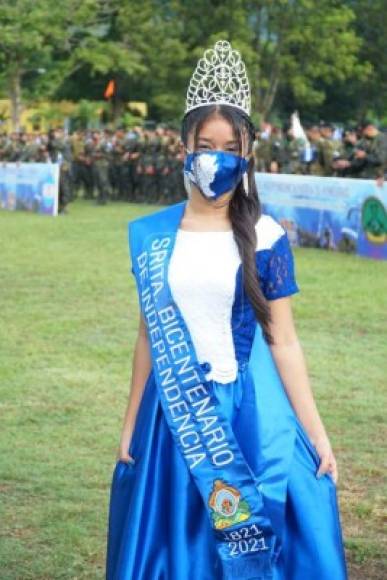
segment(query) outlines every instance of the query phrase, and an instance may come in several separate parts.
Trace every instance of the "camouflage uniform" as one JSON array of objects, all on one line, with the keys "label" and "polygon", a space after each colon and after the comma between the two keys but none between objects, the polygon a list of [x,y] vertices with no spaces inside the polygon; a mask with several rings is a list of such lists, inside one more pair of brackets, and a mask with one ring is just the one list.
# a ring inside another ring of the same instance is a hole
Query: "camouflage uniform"
[{"label": "camouflage uniform", "polygon": [[126,198],[127,188],[127,173],[125,157],[125,144],[123,136],[121,132],[117,132],[113,139],[112,144],[111,158],[109,176],[110,174],[110,181],[112,188],[112,196],[114,199],[123,200]]},{"label": "camouflage uniform", "polygon": [[141,145],[138,137],[135,133],[132,135],[127,137],[125,141],[125,164],[126,172],[125,170],[126,180],[126,197],[127,201],[135,201],[138,194],[138,185],[139,187],[137,169],[139,161]]},{"label": "camouflage uniform", "polygon": [[71,144],[64,136],[51,133],[49,140],[49,144],[48,148],[50,156],[52,162],[59,163],[60,168],[59,175],[59,202],[58,207],[59,213],[66,213],[66,207],[73,197],[72,193],[73,189],[73,184],[71,170],[72,157],[71,150]]},{"label": "camouflage uniform", "polygon": [[301,159],[302,152],[304,148],[304,142],[302,139],[298,139],[288,136],[284,143],[282,151],[281,164],[281,172],[288,174],[303,174],[303,167]]},{"label": "camouflage uniform", "polygon": [[100,135],[95,135],[91,146],[91,150],[93,166],[93,173],[94,183],[97,189],[97,204],[106,204],[109,196],[109,192],[110,188],[109,183],[109,166],[111,155],[111,143],[105,138]]},{"label": "camouflage uniform", "polygon": [[358,143],[356,148],[365,152],[366,156],[357,160],[359,169],[356,175],[357,178],[371,179],[375,179],[380,177],[384,177],[387,165],[387,140],[386,136],[379,132],[373,137],[362,137]]},{"label": "camouflage uniform", "polygon": [[270,170],[270,164],[272,156],[271,151],[271,141],[269,137],[265,138],[260,137],[254,142],[253,152],[255,160],[255,167],[258,172],[266,172]]},{"label": "camouflage uniform", "polygon": [[318,160],[320,165],[322,169],[322,175],[327,176],[331,176],[335,174],[334,165],[334,161],[340,158],[344,153],[342,144],[340,141],[330,138],[326,138],[322,137],[318,144]]},{"label": "camouflage uniform", "polygon": [[75,133],[72,137],[71,141],[72,155],[73,160],[72,163],[72,171],[75,191],[79,191],[79,187],[83,187],[84,191],[83,195],[85,199],[92,199],[93,195],[93,182],[91,170],[91,160],[86,151],[86,142],[84,134]]}]

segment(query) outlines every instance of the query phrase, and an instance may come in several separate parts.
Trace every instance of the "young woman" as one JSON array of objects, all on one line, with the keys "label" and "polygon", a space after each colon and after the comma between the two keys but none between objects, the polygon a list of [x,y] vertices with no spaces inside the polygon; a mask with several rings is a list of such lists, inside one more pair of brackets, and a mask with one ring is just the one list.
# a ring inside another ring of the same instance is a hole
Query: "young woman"
[{"label": "young woman", "polygon": [[141,311],[133,362],[132,382],[111,489],[106,572],[107,580],[213,580],[218,579],[343,580],[347,574],[336,492],[337,466],[329,439],[315,404],[302,351],[293,322],[290,296],[298,291],[292,253],[285,230],[268,215],[262,214],[255,183],[252,150],[255,130],[249,116],[249,98],[244,67],[237,52],[222,40],[200,60],[188,90],[186,113],[182,125],[182,138],[186,151],[184,171],[188,200],[129,223],[130,251]]}]

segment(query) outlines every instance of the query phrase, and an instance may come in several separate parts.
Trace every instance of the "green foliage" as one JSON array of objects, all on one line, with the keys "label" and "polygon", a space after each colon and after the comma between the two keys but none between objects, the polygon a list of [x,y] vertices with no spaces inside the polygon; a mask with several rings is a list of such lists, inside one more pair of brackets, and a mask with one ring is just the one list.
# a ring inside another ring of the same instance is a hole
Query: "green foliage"
[{"label": "green foliage", "polygon": [[349,0],[348,4],[350,4],[356,15],[355,28],[358,34],[363,40],[360,54],[360,58],[370,63],[372,67],[372,75],[369,76],[367,83],[356,83],[355,87],[361,106],[361,112],[368,116],[374,110],[380,118],[387,117],[387,13],[385,0]]},{"label": "green foliage", "polygon": [[135,115],[128,111],[121,116],[119,124],[122,128],[126,129],[130,129],[136,126],[141,126],[143,122],[142,118]]},{"label": "green foliage", "polygon": [[74,128],[81,129],[85,129],[91,126],[96,127],[98,126],[102,108],[108,109],[105,103],[88,101],[83,99],[78,104],[76,111],[71,115],[72,121]]},{"label": "green foliage", "polygon": [[[356,118],[372,110],[380,117],[387,116],[387,11],[383,8],[385,0],[349,0],[342,2],[335,0],[199,0],[192,2],[185,0],[86,0],[80,2],[65,0],[59,3],[52,0],[16,0],[11,3],[0,0],[0,86],[12,93],[17,94],[16,78],[24,91],[25,97],[101,99],[108,79],[115,78],[118,88],[118,100],[146,100],[153,118],[176,121],[182,117],[187,84],[199,56],[218,39],[226,38],[242,53],[248,69],[252,90],[254,119],[267,117],[273,110],[286,115],[296,107],[302,112],[333,115],[337,109],[340,118]],[[38,68],[45,70],[44,74],[35,74]]]}]

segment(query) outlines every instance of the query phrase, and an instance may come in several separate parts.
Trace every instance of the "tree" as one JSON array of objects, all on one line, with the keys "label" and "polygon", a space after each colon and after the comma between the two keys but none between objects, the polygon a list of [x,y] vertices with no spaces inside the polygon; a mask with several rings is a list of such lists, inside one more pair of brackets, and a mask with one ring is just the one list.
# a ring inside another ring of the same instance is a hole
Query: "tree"
[{"label": "tree", "polygon": [[63,82],[77,71],[88,65],[92,74],[113,74],[122,70],[129,74],[142,69],[138,53],[134,50],[130,50],[119,41],[110,38],[112,17],[118,1],[84,0],[80,3],[75,0],[64,0],[60,3],[54,0],[36,0],[32,3],[28,0],[15,0],[11,3],[4,0],[0,0],[0,25],[2,32],[0,38],[0,72],[2,81],[10,96],[12,107],[12,118],[14,129],[18,131],[22,100],[22,92],[24,81],[30,73],[45,72],[34,84],[36,94],[45,94],[46,97],[53,96]]},{"label": "tree", "polygon": [[331,85],[351,79],[365,79],[371,70],[368,62],[360,62],[359,58],[362,42],[354,27],[355,15],[352,9],[335,0],[230,0],[198,0],[191,2],[184,0],[175,0],[170,2],[171,9],[179,26],[187,48],[187,77],[184,82],[185,87],[196,60],[216,39],[223,38],[230,40],[233,46],[241,51],[247,67],[252,89],[253,110],[261,117],[266,117],[274,107],[279,90],[289,91],[298,107],[321,105]]},{"label": "tree", "polygon": [[[381,8],[384,0],[349,0],[342,2],[335,0],[231,0],[145,0],[140,3],[135,0],[63,0],[59,3],[55,0],[15,0],[11,3],[0,0],[0,78],[11,95],[14,124],[18,125],[22,89],[26,95],[59,98],[101,98],[106,82],[112,78],[117,82],[120,100],[147,100],[153,118],[176,120],[181,118],[188,83],[198,58],[219,39],[228,39],[241,53],[246,63],[252,90],[253,115],[266,118],[275,107],[294,106],[300,109],[320,110],[327,97],[338,95],[340,102],[345,103],[349,82],[363,98],[368,94],[381,110],[384,102],[378,95],[378,86],[386,87],[386,34],[372,35],[380,21],[385,22],[386,16]],[[369,15],[361,21],[367,5],[379,7],[368,11]],[[369,84],[372,65],[377,73]],[[44,74],[37,74],[38,69],[45,70]]]},{"label": "tree", "polygon": [[265,118],[273,106],[280,87],[287,86],[293,94],[298,105],[319,105],[324,101],[325,95],[322,82],[325,86],[348,79],[365,77],[369,70],[368,65],[360,63],[358,58],[361,42],[353,27],[355,16],[351,9],[334,0],[279,0],[275,2],[268,0],[254,0],[245,2],[250,16],[249,20],[252,30],[252,45],[255,55],[251,65],[256,110]]},{"label": "tree", "polygon": [[87,0],[80,10],[75,1],[68,0],[64,3],[59,4],[53,0],[36,0],[32,3],[28,0],[15,0],[11,2],[0,0],[0,25],[1,29],[0,44],[0,71],[2,82],[9,94],[12,106],[12,120],[15,131],[19,129],[19,121],[22,104],[22,90],[24,79],[29,75],[40,72],[46,76],[44,84],[58,82],[60,63],[55,62],[55,48],[69,46],[71,34],[70,23],[91,15],[95,2]]},{"label": "tree", "polygon": [[360,58],[370,63],[372,67],[372,72],[365,83],[356,82],[354,87],[361,116],[368,114],[375,114],[380,117],[387,116],[387,13],[385,0],[348,0],[347,4],[351,7],[356,15],[355,27],[358,34],[363,40],[360,51]]}]

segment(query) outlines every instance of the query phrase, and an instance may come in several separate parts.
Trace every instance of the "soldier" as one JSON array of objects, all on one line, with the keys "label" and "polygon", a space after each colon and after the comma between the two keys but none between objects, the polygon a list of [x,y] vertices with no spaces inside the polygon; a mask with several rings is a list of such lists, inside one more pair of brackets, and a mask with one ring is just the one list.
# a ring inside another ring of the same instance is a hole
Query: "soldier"
[{"label": "soldier", "polygon": [[40,138],[32,134],[25,134],[24,146],[21,152],[19,160],[21,162],[25,162],[44,163],[49,161],[49,156],[46,144],[41,142]]},{"label": "soldier", "polygon": [[134,129],[128,132],[125,138],[124,148],[125,152],[123,157],[125,165],[126,193],[126,197],[127,201],[135,201],[138,193],[138,184],[137,167],[140,155],[140,128],[136,127]]},{"label": "soldier", "polygon": [[304,161],[304,173],[308,175],[321,176],[325,173],[320,162],[319,149],[321,137],[319,126],[313,123],[306,129],[306,133],[309,143],[310,150],[309,153],[309,159]]},{"label": "soldier", "polygon": [[186,196],[183,173],[184,153],[184,147],[181,141],[180,136],[177,132],[170,130],[167,148],[167,160],[168,174],[165,179],[166,193],[166,203],[174,203],[183,200]]},{"label": "soldier", "polygon": [[91,133],[88,132],[83,134],[84,142],[84,154],[82,157],[82,166],[84,178],[84,184],[85,188],[84,199],[94,199],[94,195],[95,183],[94,179],[93,156],[93,139]]},{"label": "soldier", "polygon": [[320,124],[320,128],[321,138],[318,144],[318,159],[322,169],[322,174],[325,176],[333,176],[335,169],[335,161],[342,157],[343,153],[342,142],[334,138],[334,129],[333,125],[327,122],[321,121]]},{"label": "soldier", "polygon": [[70,141],[72,154],[72,172],[74,188],[77,192],[82,185],[84,190],[83,197],[90,200],[93,196],[93,182],[91,172],[91,161],[86,152],[86,142],[84,133],[80,131],[75,131]]},{"label": "soldier", "polygon": [[352,127],[349,127],[343,131],[343,151],[342,156],[334,162],[335,171],[337,176],[342,177],[356,177],[361,168],[362,162],[356,158],[356,154],[358,141],[358,137],[356,129]]},{"label": "soldier", "polygon": [[356,177],[367,179],[372,179],[383,180],[385,171],[387,166],[387,149],[386,136],[381,133],[372,121],[366,119],[361,126],[361,138],[357,144],[354,156],[358,163],[358,170]]},{"label": "soldier", "polygon": [[279,173],[283,164],[284,160],[284,146],[283,148],[284,141],[282,131],[280,127],[273,126],[270,138],[270,147],[269,170],[270,173]]},{"label": "soldier", "polygon": [[157,129],[155,133],[153,149],[154,153],[154,166],[155,170],[154,181],[152,185],[152,200],[156,203],[162,203],[164,184],[165,186],[165,170],[167,166],[167,159],[164,135],[163,129]]},{"label": "soldier", "polygon": [[19,159],[20,162],[25,163],[30,162],[34,162],[37,152],[38,147],[33,136],[30,134],[23,134],[22,138],[22,142],[23,146]]},{"label": "soldier", "polygon": [[21,158],[24,145],[23,144],[23,135],[16,132],[12,132],[6,146],[4,154],[8,162],[18,162]]},{"label": "soldier", "polygon": [[179,201],[185,198],[185,189],[183,173],[184,157],[184,148],[183,144],[176,133],[175,140],[175,144],[172,173],[175,177],[174,183],[173,196],[174,201]]},{"label": "soldier", "polygon": [[292,127],[287,124],[284,127],[285,138],[281,154],[281,172],[287,174],[302,174],[303,172],[301,157],[304,146],[304,141],[294,136]]},{"label": "soldier", "polygon": [[138,165],[137,166],[137,173],[139,180],[139,185],[137,201],[149,201],[149,189],[152,183],[154,175],[153,154],[151,150],[151,131],[144,131]]},{"label": "soldier", "polygon": [[117,130],[113,136],[111,141],[112,143],[111,160],[109,170],[110,180],[112,191],[112,198],[118,200],[123,200],[126,198],[127,182],[125,157],[125,142],[123,130]]},{"label": "soldier", "polygon": [[262,122],[260,127],[260,131],[256,133],[256,139],[254,143],[253,151],[255,159],[255,164],[257,171],[262,172],[266,172],[270,171],[270,165],[272,158],[271,145],[272,125],[267,122]]},{"label": "soldier", "polygon": [[41,132],[37,137],[36,135],[36,141],[38,144],[38,150],[37,157],[36,161],[42,163],[46,163],[50,161],[50,158],[48,150],[48,137],[46,133]]},{"label": "soldier", "polygon": [[98,205],[102,205],[106,204],[109,196],[109,174],[108,176],[110,157],[112,148],[110,143],[103,134],[93,130],[92,136],[91,151],[92,158],[93,180],[97,190],[97,198],[96,202]]},{"label": "soldier", "polygon": [[160,158],[162,160],[160,164],[158,180],[158,202],[168,204],[173,202],[173,195],[175,191],[176,183],[174,182],[175,178],[174,174],[175,168],[175,143],[174,139],[169,132],[165,132],[161,147],[162,149]]},{"label": "soldier", "polygon": [[72,183],[71,166],[72,160],[71,149],[71,145],[68,139],[66,139],[63,129],[49,130],[48,150],[50,157],[52,163],[59,163],[60,170],[59,173],[59,201],[58,208],[59,214],[64,214],[68,213],[67,206],[72,199],[73,181]]},{"label": "soldier", "polygon": [[6,162],[7,160],[7,146],[9,141],[7,136],[6,133],[2,133],[0,137],[0,162]]}]

